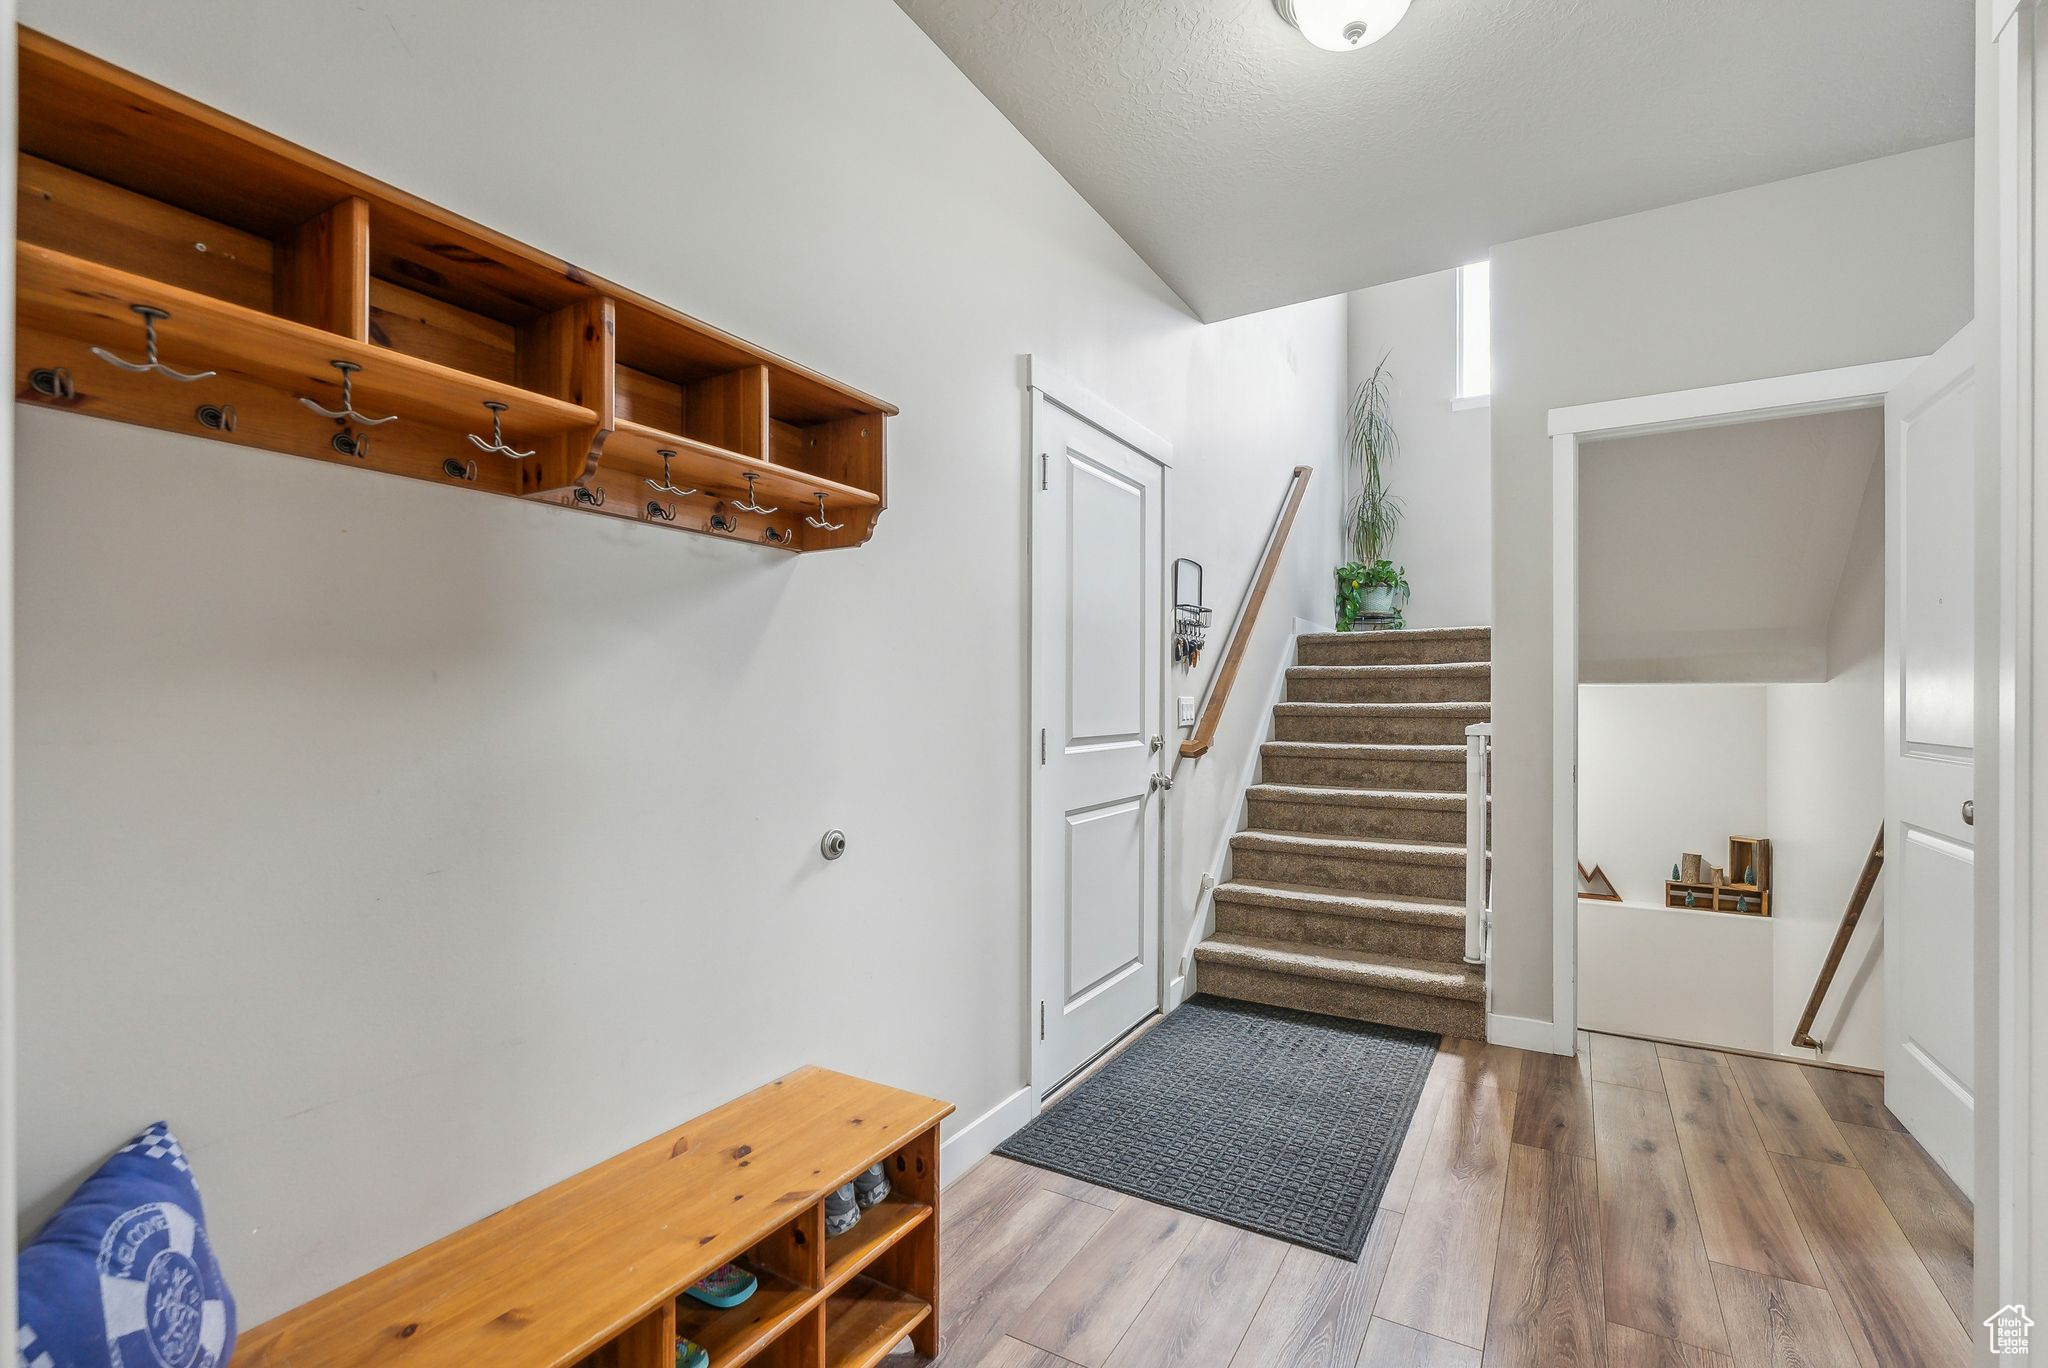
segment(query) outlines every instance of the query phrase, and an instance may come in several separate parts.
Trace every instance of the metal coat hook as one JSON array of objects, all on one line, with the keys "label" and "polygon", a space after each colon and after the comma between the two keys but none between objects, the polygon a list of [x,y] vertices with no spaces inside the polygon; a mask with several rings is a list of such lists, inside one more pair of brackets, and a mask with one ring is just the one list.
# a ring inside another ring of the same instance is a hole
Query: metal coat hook
[{"label": "metal coat hook", "polygon": [[233,405],[217,405],[208,403],[200,405],[195,412],[195,418],[203,427],[216,431],[233,432],[237,424],[237,414]]},{"label": "metal coat hook", "polygon": [[142,304],[132,304],[131,310],[142,317],[145,329],[146,360],[140,363],[127,360],[104,348],[96,346],[91,348],[93,354],[109,364],[134,373],[156,373],[179,382],[189,383],[215,376],[217,372],[212,370],[190,373],[180,372],[165,365],[159,360],[156,324],[170,317],[169,311]]},{"label": "metal coat hook", "polygon": [[663,505],[657,500],[648,500],[645,507],[645,515],[651,521],[656,520],[672,523],[676,521],[677,515],[675,510]]},{"label": "metal coat hook", "polygon": [[492,414],[492,440],[488,442],[474,434],[469,434],[469,440],[483,451],[516,459],[525,459],[534,456],[535,450],[516,451],[504,443],[502,432],[502,415],[510,406],[502,401],[484,401],[484,405]]},{"label": "metal coat hook", "polygon": [[792,539],[794,534],[793,529],[779,531],[771,526],[764,530],[763,541],[770,544],[779,545],[788,544]]},{"label": "metal coat hook", "polygon": [[699,489],[683,489],[674,485],[670,469],[671,461],[678,453],[670,449],[660,449],[657,454],[662,458],[664,470],[662,480],[658,482],[649,477],[645,482],[649,487],[659,491],[685,497],[701,493]]},{"label": "metal coat hook", "polygon": [[738,525],[735,519],[723,511],[722,503],[714,511],[709,521],[710,530],[727,533],[732,533],[738,531]]},{"label": "metal coat hook", "polygon": [[592,489],[579,485],[574,488],[572,496],[575,503],[586,507],[597,508],[604,506],[607,497],[603,489]]},{"label": "metal coat hook", "polygon": [[342,422],[353,421],[365,427],[374,427],[397,421],[397,416],[370,417],[353,409],[352,394],[353,375],[363,369],[360,365],[344,360],[331,360],[330,365],[342,373],[342,407],[338,410],[329,408],[310,398],[301,396],[299,401],[304,406],[319,415]]},{"label": "metal coat hook", "polygon": [[32,369],[28,375],[29,388],[36,394],[45,398],[68,400],[75,397],[75,387],[70,373],[67,368],[59,366]]},{"label": "metal coat hook", "polygon": [[816,517],[806,515],[805,522],[812,527],[832,531],[840,530],[846,525],[828,521],[826,506],[827,494],[820,492],[815,495],[818,503],[818,512]]},{"label": "metal coat hook", "polygon": [[734,507],[747,512],[759,514],[773,514],[779,510],[775,507],[761,507],[755,497],[756,485],[759,475],[755,472],[742,472],[748,487],[748,493],[745,501],[734,501]]},{"label": "metal coat hook", "polygon": [[330,441],[331,448],[339,453],[359,459],[366,459],[368,454],[369,434],[344,429],[334,434]]},{"label": "metal coat hook", "polygon": [[466,462],[453,458],[444,459],[442,470],[450,477],[467,482],[475,482],[478,476],[478,465],[476,459],[471,459]]}]

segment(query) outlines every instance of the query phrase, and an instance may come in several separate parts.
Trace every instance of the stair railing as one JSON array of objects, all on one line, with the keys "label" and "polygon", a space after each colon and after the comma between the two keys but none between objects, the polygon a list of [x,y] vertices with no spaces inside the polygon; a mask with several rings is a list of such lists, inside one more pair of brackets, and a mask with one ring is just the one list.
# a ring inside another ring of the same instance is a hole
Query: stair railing
[{"label": "stair railing", "polygon": [[1295,466],[1254,575],[1235,614],[1220,665],[1207,687],[1193,733],[1179,747],[1180,758],[1198,758],[1210,750],[1231,693],[1258,616],[1272,582],[1312,474],[1310,466]]},{"label": "stair railing", "polygon": [[1884,860],[1884,831],[1881,825],[1847,905],[1835,937],[1792,1038],[1794,1048],[1821,1050],[1822,1042],[1810,1033],[1879,876]]},{"label": "stair railing", "polygon": [[1466,730],[1466,891],[1464,963],[1476,966],[1486,963],[1488,951],[1487,940],[1490,927],[1488,837],[1490,806],[1490,756],[1493,728],[1490,722],[1469,725]]}]

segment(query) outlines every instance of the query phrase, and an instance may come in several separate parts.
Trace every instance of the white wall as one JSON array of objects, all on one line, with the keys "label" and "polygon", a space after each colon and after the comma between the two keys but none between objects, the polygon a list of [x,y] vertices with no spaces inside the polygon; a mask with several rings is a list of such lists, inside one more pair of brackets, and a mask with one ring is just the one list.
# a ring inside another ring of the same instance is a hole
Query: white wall
[{"label": "white wall", "polygon": [[[1769,809],[1774,852],[1776,949],[1772,1049],[1789,1053],[1789,1042],[1883,817],[1884,470],[1880,461],[1866,483],[1828,631],[1829,679],[1821,684],[1768,685]],[[1814,1029],[1827,1059],[1873,1068],[1882,1068],[1882,975],[1879,970],[1884,912],[1880,882]]]},{"label": "white wall", "polygon": [[[752,5],[560,6],[293,0],[30,0],[27,22],[895,401],[890,508],[867,548],[799,558],[62,415],[21,415],[20,964],[23,1219],[29,1223],[139,1124],[166,1115],[189,1144],[246,1317],[255,1322],[807,1060],[949,1098],[971,1119],[1025,1082],[1026,488],[1020,354],[1040,354],[1176,442],[1168,552],[1203,558],[1218,603],[1234,600],[1293,463],[1318,467],[1300,541],[1266,613],[1327,618],[1345,366],[1344,306],[1333,300],[1205,329],[888,0],[762,0]],[[1174,791],[1175,807],[1219,806],[1241,760],[1221,752]],[[815,845],[828,826],[848,830],[847,858],[826,866]],[[530,82],[535,52],[580,80]]]},{"label": "white wall", "polygon": [[1385,356],[1393,379],[1390,415],[1402,447],[1388,477],[1390,488],[1404,501],[1405,515],[1390,558],[1405,567],[1413,592],[1405,617],[1411,627],[1480,625],[1493,623],[1490,434],[1486,408],[1451,409],[1457,386],[1457,271],[1450,270],[1382,285],[1348,295],[1350,382],[1355,388]]},{"label": "white wall", "polygon": [[1960,142],[1498,246],[1492,253],[1495,381],[1492,414],[1495,652],[1494,1012],[1548,1021],[1552,986],[1552,774],[1551,458],[1546,416],[1553,407],[1925,354],[1959,330],[1971,316],[1972,149]]},{"label": "white wall", "polygon": [[1589,868],[1599,863],[1627,901],[1662,906],[1665,880],[1683,852],[1701,853],[1710,864],[1725,865],[1729,835],[1770,835],[1766,770],[1766,691],[1762,686],[1713,684],[1580,686],[1580,860]]},{"label": "white wall", "polygon": [[1586,900],[1579,902],[1578,1022],[1584,1029],[1761,1052],[1771,1051],[1773,931],[1770,920],[1742,915],[1662,907],[1661,884],[1656,900],[1629,904]]}]

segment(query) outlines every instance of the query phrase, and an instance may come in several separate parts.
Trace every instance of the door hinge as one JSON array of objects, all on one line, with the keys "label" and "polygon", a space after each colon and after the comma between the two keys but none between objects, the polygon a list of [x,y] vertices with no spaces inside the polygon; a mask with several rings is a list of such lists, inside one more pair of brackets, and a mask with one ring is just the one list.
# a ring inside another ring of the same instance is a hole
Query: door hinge
[{"label": "door hinge", "polygon": [[1039,1038],[1042,1043],[1046,1037],[1046,1002],[1042,999],[1039,1005]]},{"label": "door hinge", "polygon": [[1042,766],[1047,763],[1047,729],[1041,728],[1040,741],[1040,762]]},{"label": "door hinge", "polygon": [[1049,488],[1049,453],[1041,453],[1041,481],[1040,486],[1042,492]]}]

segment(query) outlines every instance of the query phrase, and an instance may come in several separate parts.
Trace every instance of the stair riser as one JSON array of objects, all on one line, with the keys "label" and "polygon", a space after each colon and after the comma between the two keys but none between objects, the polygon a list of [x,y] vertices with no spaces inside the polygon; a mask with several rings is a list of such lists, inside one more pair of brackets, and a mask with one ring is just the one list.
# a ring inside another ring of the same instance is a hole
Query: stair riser
[{"label": "stair riser", "polygon": [[1281,712],[1275,715],[1275,740],[1351,744],[1465,744],[1467,725],[1486,720],[1483,716],[1455,714],[1449,716],[1415,715],[1325,715],[1305,716]]},{"label": "stair riser", "polygon": [[1288,702],[1412,703],[1490,702],[1490,674],[1473,675],[1373,678],[1290,676],[1287,685]]},{"label": "stair riser", "polygon": [[1427,842],[1459,842],[1467,838],[1463,805],[1453,808],[1425,808],[1293,802],[1253,798],[1248,805],[1248,823],[1252,829],[1355,838]]},{"label": "stair riser", "polygon": [[1486,1038],[1483,1002],[1441,998],[1380,988],[1229,966],[1202,964],[1197,971],[1198,990],[1218,996],[1473,1039]]},{"label": "stair riser", "polygon": [[1384,859],[1356,859],[1254,849],[1235,849],[1231,857],[1231,878],[1243,881],[1297,885],[1365,895],[1463,900],[1466,891],[1462,854],[1455,864],[1420,864]]},{"label": "stair riser", "polygon": [[1374,954],[1451,964],[1460,962],[1463,951],[1463,930],[1342,915],[1321,914],[1218,899],[1215,905],[1215,929],[1220,933],[1231,933],[1316,947],[1360,951]]},{"label": "stair riser", "polygon": [[1333,637],[1303,637],[1298,640],[1297,664],[1306,665],[1339,665],[1484,663],[1491,657],[1488,638],[1435,638],[1414,636],[1401,632],[1368,632]]},{"label": "stair riser", "polygon": [[1466,782],[1464,759],[1449,761],[1336,757],[1332,756],[1266,756],[1261,763],[1261,779],[1266,783],[1365,789],[1463,792]]}]

